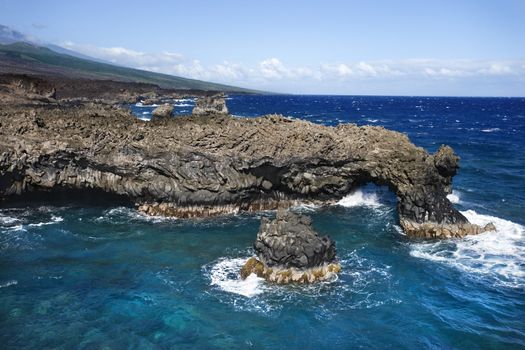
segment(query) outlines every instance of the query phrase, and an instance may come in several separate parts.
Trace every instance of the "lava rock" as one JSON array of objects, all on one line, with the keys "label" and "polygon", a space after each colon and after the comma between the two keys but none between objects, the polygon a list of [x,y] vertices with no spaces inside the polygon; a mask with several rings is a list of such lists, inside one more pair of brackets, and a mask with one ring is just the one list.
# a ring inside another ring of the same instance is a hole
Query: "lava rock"
[{"label": "lava rock", "polygon": [[287,268],[293,267],[303,269],[319,266],[325,263],[333,263],[336,259],[336,252],[335,243],[327,236],[321,237],[316,233],[312,227],[312,223],[309,217],[286,211],[279,210],[274,221],[263,217],[260,227],[254,246],[255,251],[257,256],[262,263],[269,267],[277,266]]},{"label": "lava rock", "polygon": [[227,115],[228,111],[226,104],[225,99],[223,95],[217,95],[215,96],[209,96],[201,98],[198,98],[192,112],[193,115]]},{"label": "lava rock", "polygon": [[168,119],[172,117],[174,108],[173,105],[169,104],[165,104],[156,108],[152,113],[152,118],[153,120],[157,119],[161,120],[164,119]]}]

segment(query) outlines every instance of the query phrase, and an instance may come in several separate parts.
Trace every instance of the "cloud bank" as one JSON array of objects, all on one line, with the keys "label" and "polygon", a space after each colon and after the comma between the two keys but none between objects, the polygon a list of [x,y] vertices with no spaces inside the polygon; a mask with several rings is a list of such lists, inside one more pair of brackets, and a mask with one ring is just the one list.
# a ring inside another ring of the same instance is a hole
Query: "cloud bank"
[{"label": "cloud bank", "polygon": [[276,57],[270,57],[251,65],[226,61],[219,63],[206,65],[197,60],[186,57],[182,54],[169,52],[147,53],[121,47],[99,47],[66,42],[62,46],[81,53],[117,64],[157,72],[198,79],[280,92],[301,93],[381,94],[462,95],[492,95],[521,96],[525,95],[525,60],[478,60],[460,59],[454,60],[420,59],[357,61],[326,63],[308,66],[293,66],[286,64]]}]

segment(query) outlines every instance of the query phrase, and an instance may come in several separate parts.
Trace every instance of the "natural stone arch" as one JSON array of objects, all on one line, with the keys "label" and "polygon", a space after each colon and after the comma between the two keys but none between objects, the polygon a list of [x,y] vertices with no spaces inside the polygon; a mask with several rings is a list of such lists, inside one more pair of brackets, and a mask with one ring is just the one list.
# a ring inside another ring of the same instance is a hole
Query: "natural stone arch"
[{"label": "natural stone arch", "polygon": [[55,107],[31,108],[2,119],[0,129],[0,197],[41,189],[79,189],[92,188],[126,196],[135,201],[141,210],[149,214],[187,217],[204,216],[247,210],[273,209],[303,201],[335,201],[366,182],[389,186],[397,195],[400,224],[410,237],[449,237],[481,232],[485,229],[469,223],[446,198],[458,166],[458,158],[449,147],[443,146],[434,156],[412,144],[404,134],[377,127],[346,124],[333,128],[277,116],[243,119],[222,115],[180,117],[146,122],[138,120],[128,112],[110,107],[90,104],[72,108]]}]

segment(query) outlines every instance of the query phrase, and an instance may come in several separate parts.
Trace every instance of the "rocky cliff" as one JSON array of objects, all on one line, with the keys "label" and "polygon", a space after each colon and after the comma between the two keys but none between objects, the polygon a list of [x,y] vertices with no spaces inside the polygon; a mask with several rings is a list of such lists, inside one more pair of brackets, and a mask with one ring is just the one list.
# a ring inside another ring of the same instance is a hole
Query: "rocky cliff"
[{"label": "rocky cliff", "polygon": [[443,146],[433,155],[411,143],[405,135],[379,127],[347,125],[327,127],[274,115],[257,118],[242,119],[221,115],[166,118],[150,122],[138,120],[127,111],[116,107],[87,103],[88,104],[5,107],[0,110],[0,196],[4,197],[37,190],[97,189],[127,196],[145,213],[153,215],[170,215],[182,217],[197,217],[248,210],[273,209],[302,201],[327,202],[337,200],[354,189],[369,182],[388,186],[397,195],[400,224],[410,237],[454,237],[481,232],[486,229],[470,224],[464,216],[455,209],[445,196],[451,192],[451,181],[457,170],[459,159],[449,147]]}]

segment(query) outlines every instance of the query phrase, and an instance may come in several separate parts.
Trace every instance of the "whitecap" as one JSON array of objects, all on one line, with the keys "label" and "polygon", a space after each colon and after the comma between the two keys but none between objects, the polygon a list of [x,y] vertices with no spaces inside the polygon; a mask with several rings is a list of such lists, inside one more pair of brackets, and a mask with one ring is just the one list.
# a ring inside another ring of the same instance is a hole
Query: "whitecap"
[{"label": "whitecap", "polygon": [[468,236],[462,239],[445,240],[437,242],[415,243],[411,245],[411,256],[449,265],[468,273],[475,277],[492,278],[497,284],[512,287],[525,287],[525,227],[521,225],[507,220],[492,216],[480,214],[471,209],[461,212],[470,222],[482,226],[492,222],[496,227],[496,232],[486,232],[482,234]]},{"label": "whitecap", "polygon": [[175,107],[189,107],[193,106],[192,104],[182,103],[180,104],[174,104]]},{"label": "whitecap", "polygon": [[35,223],[28,224],[28,226],[35,227],[39,227],[54,224],[60,222],[62,222],[64,219],[62,217],[53,215],[51,218],[51,221]]},{"label": "whitecap", "polygon": [[242,267],[247,259],[239,258],[221,258],[217,263],[212,266],[210,273],[211,285],[219,287],[223,291],[240,295],[250,298],[264,292],[263,283],[265,279],[257,277],[254,273],[250,275],[244,280],[241,279],[239,274]]},{"label": "whitecap", "polygon": [[451,194],[447,195],[447,199],[452,203],[455,204],[459,204],[461,202],[460,197],[459,191],[453,190]]},{"label": "whitecap", "polygon": [[500,131],[500,128],[485,128],[487,129],[483,129],[480,131],[487,133],[495,132]]},{"label": "whitecap", "polygon": [[18,281],[14,280],[10,280],[12,281],[8,281],[4,283],[0,283],[0,288],[5,288],[13,285],[17,285],[18,283]]},{"label": "whitecap", "polygon": [[376,123],[380,120],[376,119],[371,119],[369,118],[365,120],[368,122],[372,123]]},{"label": "whitecap", "polygon": [[355,207],[360,206],[377,207],[382,206],[376,193],[363,193],[363,190],[358,189],[343,198],[336,203],[339,205],[345,207]]},{"label": "whitecap", "polygon": [[13,217],[2,215],[4,214],[0,214],[0,224],[5,224],[7,225],[15,223],[21,220],[18,219]]}]

